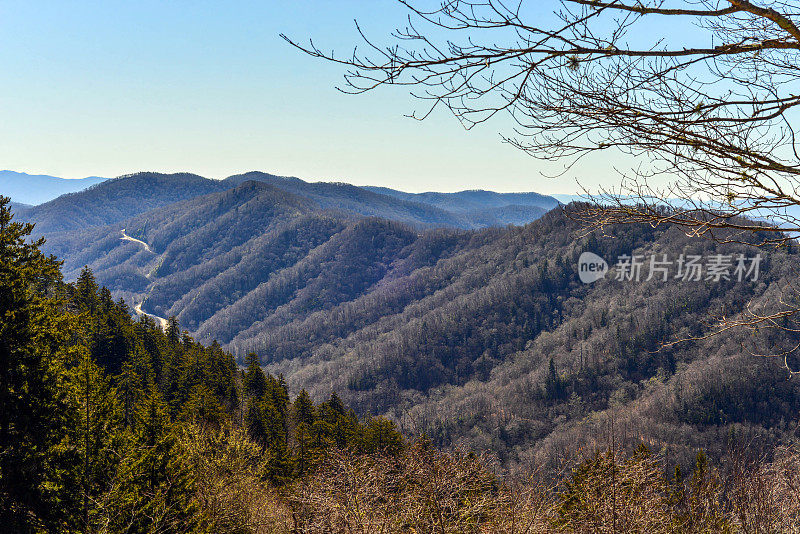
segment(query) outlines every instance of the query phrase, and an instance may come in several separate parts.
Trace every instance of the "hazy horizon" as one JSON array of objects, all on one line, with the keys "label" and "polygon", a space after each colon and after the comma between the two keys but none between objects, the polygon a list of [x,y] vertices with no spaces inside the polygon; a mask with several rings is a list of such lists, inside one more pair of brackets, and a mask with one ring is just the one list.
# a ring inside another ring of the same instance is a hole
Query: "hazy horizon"
[{"label": "hazy horizon", "polygon": [[[384,187],[410,193],[454,193],[479,190],[501,193],[537,193],[555,196],[578,196],[583,193],[574,191],[544,193],[536,190],[517,190],[501,191],[485,187],[453,189],[454,190],[423,189],[416,191],[388,185],[381,185],[370,183],[358,184],[341,180],[322,180],[293,175],[285,175],[267,171],[250,169],[223,176],[207,176],[197,173],[191,173],[208,179],[223,180],[231,176],[245,174],[249,172],[260,172],[288,178],[298,178],[309,183],[324,182],[342,182],[362,187]],[[73,180],[81,180],[94,178],[111,179],[141,172],[151,172],[167,174],[171,174],[191,171],[173,171],[169,172],[156,170],[147,170],[137,171],[116,176],[101,176],[97,174],[92,174],[84,176],[60,176],[39,172],[8,169],[0,169],[0,173],[10,172],[30,176],[45,176],[58,179]]]},{"label": "hazy horizon", "polygon": [[281,32],[303,42],[310,38],[323,47],[347,54],[360,41],[352,19],[379,41],[404,20],[404,10],[396,1],[382,0],[368,7],[353,0],[331,3],[307,0],[289,4],[278,2],[177,5],[149,1],[133,4],[120,2],[71,4],[6,2],[0,9],[0,67],[15,75],[0,87],[0,110],[8,127],[0,135],[0,165],[31,174],[76,178],[94,175],[113,177],[152,168],[162,172],[190,172],[217,179],[248,169],[265,169],[277,175],[294,175],[310,181],[336,181],[393,188],[411,192],[486,189],[500,192],[531,191],[547,194],[577,191],[576,178],[589,188],[617,182],[613,166],[620,158],[604,154],[594,156],[556,180],[542,176],[562,173],[563,166],[538,161],[501,142],[499,132],[508,130],[505,118],[465,131],[452,116],[440,111],[422,123],[404,116],[419,108],[405,89],[397,87],[359,96],[344,95],[334,87],[342,82],[343,69],[297,52],[278,36]]}]

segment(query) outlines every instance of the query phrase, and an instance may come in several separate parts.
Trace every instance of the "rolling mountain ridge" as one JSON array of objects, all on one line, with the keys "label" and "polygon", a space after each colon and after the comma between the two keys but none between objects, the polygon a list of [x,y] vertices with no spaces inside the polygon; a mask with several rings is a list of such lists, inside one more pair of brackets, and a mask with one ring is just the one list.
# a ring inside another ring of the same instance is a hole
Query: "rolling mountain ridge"
[{"label": "rolling mountain ridge", "polygon": [[81,192],[67,194],[29,209],[25,216],[29,221],[37,223],[37,236],[115,223],[156,208],[183,200],[233,188],[247,181],[257,181],[266,183],[287,193],[301,196],[314,202],[317,208],[362,216],[377,216],[406,223],[422,228],[447,227],[470,229],[531,222],[559,203],[555,199],[531,193],[524,204],[515,203],[521,195],[510,196],[505,203],[496,194],[487,202],[451,200],[447,210],[429,203],[399,198],[399,193],[386,195],[345,183],[305,182],[297,178],[281,177],[259,172],[253,172],[232,176],[224,180],[212,180],[188,173],[168,174],[143,172],[104,181]]},{"label": "rolling mountain ridge", "polygon": [[[436,216],[457,213],[339,184],[309,184],[293,179],[251,174],[218,183],[190,175],[121,177],[33,212],[47,232],[45,250],[63,259],[66,278],[75,279],[85,265],[127,305],[164,318],[175,315],[192,336],[203,342],[217,341],[241,358],[253,351],[271,372],[282,374],[292,390],[307,389],[315,398],[333,390],[362,414],[387,414],[412,433],[425,433],[439,443],[495,450],[508,465],[551,461],[565,443],[598,444],[611,421],[624,421],[623,440],[643,440],[687,459],[697,447],[720,450],[723,435],[748,436],[770,443],[790,431],[786,425],[800,403],[800,388],[785,380],[780,360],[752,357],[764,347],[791,347],[797,334],[764,332],[749,337],[733,331],[702,341],[659,348],[675,338],[702,337],[713,325],[707,318],[722,311],[733,317],[752,306],[769,306],[789,281],[798,254],[792,247],[767,254],[758,280],[620,282],[611,275],[590,285],[579,282],[576,267],[580,253],[590,251],[613,263],[620,255],[753,254],[746,245],[721,245],[687,238],[678,228],[610,227],[604,236],[583,236],[573,220],[559,208],[524,226],[467,229],[454,225],[436,227]],[[61,209],[84,218],[84,224],[65,223],[54,215]],[[401,220],[371,216],[376,212],[394,212]],[[103,201],[113,208],[102,214]]]},{"label": "rolling mountain ridge", "polygon": [[384,187],[377,187],[367,186],[365,189],[397,198],[424,203],[432,206],[455,211],[468,211],[492,208],[498,208],[511,205],[540,207],[546,210],[552,209],[558,206],[559,202],[553,197],[531,192],[521,193],[500,193],[482,190],[469,190],[453,193],[428,192],[422,193],[408,193]]}]

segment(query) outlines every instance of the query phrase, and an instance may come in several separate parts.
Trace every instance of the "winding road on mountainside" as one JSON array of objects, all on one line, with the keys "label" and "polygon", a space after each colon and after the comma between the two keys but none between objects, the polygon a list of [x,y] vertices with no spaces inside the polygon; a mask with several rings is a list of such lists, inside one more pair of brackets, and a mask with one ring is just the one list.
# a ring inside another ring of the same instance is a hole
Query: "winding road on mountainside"
[{"label": "winding road on mountainside", "polygon": [[155,319],[160,325],[162,329],[166,329],[168,322],[167,320],[159,316],[143,311],[141,307],[144,302],[143,300],[134,307],[134,311],[139,315],[146,315],[151,317]]},{"label": "winding road on mountainside", "polygon": [[[154,318],[160,325],[162,329],[166,329],[168,321],[162,317],[152,314],[142,310],[142,306],[147,298],[145,296],[134,308],[135,313],[138,315],[147,315]],[[146,251],[155,254],[148,244],[138,239],[131,237],[125,233],[125,229],[121,230],[122,235],[121,240],[126,241],[130,241],[138,243],[144,247]],[[146,277],[150,278],[150,274]]]},{"label": "winding road on mountainside", "polygon": [[152,250],[147,243],[138,239],[132,237],[126,234],[124,227],[121,231],[122,235],[121,240],[125,240],[135,242],[141,244],[145,249],[147,251],[154,254],[153,250]]}]

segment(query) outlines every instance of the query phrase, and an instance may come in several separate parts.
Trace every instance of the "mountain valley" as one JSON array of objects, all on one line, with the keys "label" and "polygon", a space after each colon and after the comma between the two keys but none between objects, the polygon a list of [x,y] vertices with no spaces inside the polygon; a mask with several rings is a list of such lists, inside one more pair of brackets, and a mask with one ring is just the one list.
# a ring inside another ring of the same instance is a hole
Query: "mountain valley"
[{"label": "mountain valley", "polygon": [[[388,190],[371,191],[344,184],[315,184],[253,172],[218,182],[187,174],[155,175],[144,173],[116,179],[19,212],[22,219],[36,222],[35,234],[46,237],[45,250],[61,258],[66,279],[76,279],[85,266],[135,313],[149,313],[163,321],[172,316],[199,342],[217,341],[241,360],[254,351],[269,372],[283,375],[293,392],[305,388],[316,398],[335,390],[361,414],[386,414],[412,434],[426,433],[438,443],[492,449],[510,466],[552,459],[565,442],[598,443],[611,423],[626,426],[621,439],[645,439],[685,458],[698,446],[710,448],[723,433],[779,435],[792,410],[774,398],[800,395],[792,383],[785,383],[779,360],[752,357],[736,332],[659,349],[664,343],[685,337],[702,337],[714,328],[707,317],[723,310],[735,315],[762,304],[789,281],[794,249],[771,251],[757,282],[620,282],[609,277],[587,286],[576,279],[579,254],[589,250],[609,260],[624,254],[744,254],[747,246],[690,240],[678,228],[615,227],[602,236],[582,236],[581,227],[556,201],[532,193],[505,197],[489,193],[408,195]],[[527,225],[474,229],[476,211],[514,211],[515,206],[550,212]],[[710,410],[705,404],[719,386],[736,392]],[[790,344],[792,334],[761,334],[773,344]],[[712,378],[726,368],[734,369],[722,386]],[[691,435],[681,430],[694,425]]]}]

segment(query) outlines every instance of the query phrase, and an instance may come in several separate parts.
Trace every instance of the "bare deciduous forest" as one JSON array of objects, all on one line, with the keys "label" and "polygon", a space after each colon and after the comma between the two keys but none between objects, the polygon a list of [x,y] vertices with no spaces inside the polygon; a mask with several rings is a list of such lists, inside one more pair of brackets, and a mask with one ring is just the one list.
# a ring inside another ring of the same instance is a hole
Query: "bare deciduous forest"
[{"label": "bare deciduous forest", "polygon": [[[0,196],[0,525],[9,532],[428,533],[469,532],[796,532],[800,523],[800,334],[797,278],[800,159],[796,139],[800,7],[795,2],[563,0],[545,15],[530,2],[449,0],[429,8],[421,2],[400,0],[408,17],[393,34],[375,38],[356,23],[363,45],[345,56],[289,35],[287,50],[340,66],[346,73],[341,89],[354,95],[400,88],[416,96],[413,117],[423,121],[442,108],[468,128],[499,123],[502,140],[535,158],[560,165],[563,177],[587,158],[610,153],[618,162],[618,182],[567,205],[537,193],[413,193],[249,172],[214,181],[191,173],[124,175],[31,207]],[[589,253],[612,268],[589,283],[580,277],[580,258]],[[711,260],[752,259],[747,276],[713,273]],[[639,259],[651,275],[625,279],[622,258]],[[701,259],[706,275],[680,276],[688,258]],[[665,276],[653,276],[657,258]]]}]

